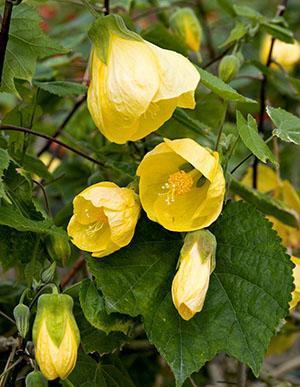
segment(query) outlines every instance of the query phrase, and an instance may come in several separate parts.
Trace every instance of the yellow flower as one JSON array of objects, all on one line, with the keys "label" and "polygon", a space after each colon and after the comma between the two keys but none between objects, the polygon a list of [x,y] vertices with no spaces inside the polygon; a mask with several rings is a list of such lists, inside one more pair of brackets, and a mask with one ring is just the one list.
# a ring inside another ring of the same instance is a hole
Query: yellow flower
[{"label": "yellow flower", "polygon": [[225,182],[222,169],[219,163],[219,156],[217,152],[211,152],[191,139],[186,138],[171,141],[166,139],[145,156],[138,168],[137,173],[140,178],[139,190],[142,206],[151,220],[159,223],[164,227],[172,231],[191,231],[207,227],[216,220],[220,213],[222,208],[225,190]]},{"label": "yellow flower", "polygon": [[215,267],[216,240],[213,234],[206,230],[200,230],[188,234],[185,238],[184,244],[180,253],[180,259],[179,268],[173,280],[172,287],[172,296],[173,302],[180,316],[185,320],[189,320],[198,312],[202,310],[209,284],[210,276]]},{"label": "yellow flower", "polygon": [[[159,48],[126,29],[122,23],[122,31],[118,30],[120,22],[118,18],[118,28],[107,28],[107,55],[101,57],[97,48],[93,49],[91,68],[91,81],[88,91],[88,108],[96,125],[104,136],[111,141],[120,144],[130,141],[135,141],[144,137],[158,128],[171,117],[176,107],[195,108],[194,92],[200,80],[199,73],[191,63],[183,56],[175,52]],[[117,16],[111,15],[102,19],[108,22],[113,22]]]},{"label": "yellow flower", "polygon": [[186,44],[193,52],[198,52],[200,48],[202,37],[202,29],[199,21],[195,14],[191,8],[181,8],[174,13],[170,20],[170,25],[172,29]]},{"label": "yellow flower", "polygon": [[[296,40],[293,44],[289,44],[276,39],[274,45],[272,54],[272,58],[287,71],[292,71],[296,63],[299,62],[300,56],[300,45]],[[260,51],[260,58],[263,64],[266,64],[270,48],[272,38],[270,35],[266,35],[263,39],[262,44]],[[272,64],[272,67],[277,68],[279,67],[275,64]]]},{"label": "yellow flower", "polygon": [[[282,181],[276,173],[269,167],[259,163],[258,168],[258,190],[261,192],[268,193],[275,199],[283,201],[283,202],[288,209],[292,211],[300,218],[300,198],[296,191],[289,181],[287,180]],[[300,248],[300,230],[296,228],[288,226],[274,217],[270,216],[268,218],[273,224],[273,228],[281,238],[285,246],[294,249]],[[249,168],[245,176],[242,181],[245,185],[252,186],[252,168]]]},{"label": "yellow flower", "polygon": [[295,288],[292,293],[292,299],[290,302],[290,309],[294,309],[300,301],[300,259],[293,256],[290,258],[295,265],[293,272],[294,282]]},{"label": "yellow flower", "polygon": [[33,340],[35,347],[35,357],[42,373],[49,380],[53,380],[57,378],[66,379],[73,369],[76,363],[78,346],[80,340],[78,328],[72,312],[73,305],[73,301],[70,296],[63,294],[45,294],[39,297],[37,313],[33,328]]},{"label": "yellow flower", "polygon": [[140,206],[138,197],[132,189],[118,187],[116,184],[109,182],[102,182],[93,185],[87,188],[75,197],[73,202],[74,208],[74,214],[71,219],[68,226],[68,235],[73,238],[72,242],[82,250],[92,252],[94,257],[102,257],[108,255],[121,248],[129,244],[134,234],[135,228],[140,212]]}]

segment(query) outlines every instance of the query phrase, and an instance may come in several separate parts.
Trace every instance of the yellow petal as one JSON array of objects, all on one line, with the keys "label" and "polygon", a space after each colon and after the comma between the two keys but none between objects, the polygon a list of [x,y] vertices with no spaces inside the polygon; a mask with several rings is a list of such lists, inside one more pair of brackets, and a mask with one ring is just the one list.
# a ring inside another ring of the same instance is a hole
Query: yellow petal
[{"label": "yellow petal", "polygon": [[178,140],[172,140],[164,139],[165,143],[177,154],[179,155],[192,165],[199,171],[208,179],[211,181],[214,177],[218,163],[218,157],[216,151],[214,156],[207,150],[193,140],[188,138]]},{"label": "yellow petal", "polygon": [[[258,170],[257,189],[261,192],[267,193],[268,192],[276,191],[280,185],[281,183],[279,178],[276,172],[271,168],[267,166],[260,163],[259,165],[258,163]],[[242,180],[242,183],[250,187],[252,187],[252,183],[253,169],[251,166],[247,171],[246,174]]]},{"label": "yellow petal", "polygon": [[[155,102],[164,99],[170,99],[179,97],[183,94],[190,92],[194,92],[200,80],[200,76],[199,73],[190,61],[182,55],[170,50],[166,50],[158,47],[148,42],[146,43],[154,53],[159,67],[160,81],[160,86],[153,100]],[[194,108],[195,104],[194,98],[186,101],[188,103],[183,107],[190,108]]]},{"label": "yellow petal", "polygon": [[69,322],[67,320],[64,337],[56,353],[55,361],[54,362],[57,373],[59,377],[63,380],[67,378],[74,368],[76,364],[77,354],[77,349],[78,345],[74,334]]}]

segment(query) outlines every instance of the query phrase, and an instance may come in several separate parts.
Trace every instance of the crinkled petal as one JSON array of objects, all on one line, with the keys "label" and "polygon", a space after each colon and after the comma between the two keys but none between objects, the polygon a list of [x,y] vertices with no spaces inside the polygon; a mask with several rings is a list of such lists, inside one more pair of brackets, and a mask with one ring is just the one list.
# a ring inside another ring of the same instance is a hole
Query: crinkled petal
[{"label": "crinkled petal", "polygon": [[216,169],[218,165],[218,159],[216,152],[212,155],[209,151],[197,143],[193,140],[188,138],[176,140],[171,140],[165,139],[165,143],[177,154],[179,155],[192,165],[205,176],[208,180],[212,181],[216,172]]},{"label": "crinkled petal", "polygon": [[70,220],[67,231],[69,235],[72,239],[72,243],[82,250],[92,252],[97,251],[104,250],[108,244],[110,240],[111,235],[109,225],[105,223],[97,222],[93,223],[89,225],[84,225],[76,221],[76,217],[74,215]]},{"label": "crinkled petal", "polygon": [[[186,58],[184,56],[173,51],[160,48],[148,42],[146,42],[155,55],[159,67],[160,81],[160,86],[153,100],[153,102],[165,99],[170,99],[179,97],[183,94],[190,92],[194,92],[200,80],[200,76],[199,73],[191,62]],[[189,100],[187,105],[181,107],[194,108],[196,102],[193,100]]]}]

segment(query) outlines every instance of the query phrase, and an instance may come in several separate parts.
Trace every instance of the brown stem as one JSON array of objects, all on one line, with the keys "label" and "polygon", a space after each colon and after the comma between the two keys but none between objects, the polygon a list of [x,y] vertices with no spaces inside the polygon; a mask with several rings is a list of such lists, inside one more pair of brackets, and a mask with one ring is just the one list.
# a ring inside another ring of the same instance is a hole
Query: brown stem
[{"label": "brown stem", "polygon": [[11,125],[0,125],[0,130],[7,131],[14,131],[21,132],[40,137],[55,143],[69,150],[74,153],[75,153],[88,160],[98,165],[102,166],[106,165],[104,163],[91,157],[83,152],[74,148],[73,147],[66,144],[59,140],[45,134],[30,130],[30,129],[22,127]]},{"label": "brown stem", "polygon": [[13,2],[10,0],[6,0],[5,3],[4,11],[3,16],[0,33],[0,84],[1,84],[4,65],[5,57],[6,50],[9,36],[9,31],[12,13],[13,6]]},{"label": "brown stem", "polygon": [[209,67],[213,64],[221,59],[231,50],[232,46],[230,46],[221,53],[217,56],[212,59],[206,64],[202,67],[205,69]]},{"label": "brown stem", "polygon": [[80,269],[84,266],[85,262],[84,257],[81,257],[76,261],[74,265],[68,273],[62,279],[60,285],[62,289],[70,282]]},{"label": "brown stem", "polygon": [[[259,116],[258,129],[260,133],[264,134],[264,116],[266,105],[266,100],[267,84],[268,80],[266,74],[263,74],[262,79],[260,91],[260,111]],[[276,17],[283,16],[287,6],[289,0],[281,0],[281,2],[278,6],[277,10]],[[259,159],[255,158],[253,166],[253,177],[252,184],[253,188],[257,189],[257,178],[258,164],[258,160]],[[266,66],[268,69],[272,61],[272,54],[276,38],[272,37],[271,43],[267,59]]]},{"label": "brown stem", "polygon": [[109,0],[104,0],[104,14],[105,16],[109,15],[110,11],[110,7]]},{"label": "brown stem", "polygon": [[[52,136],[52,138],[55,138],[59,136],[62,132],[71,119],[72,117],[86,99],[86,95],[77,100],[72,109],[68,114],[61,124]],[[54,142],[50,140],[46,142],[46,143],[40,150],[37,155],[38,155],[39,158],[43,153],[47,151],[51,145],[52,142]]]}]

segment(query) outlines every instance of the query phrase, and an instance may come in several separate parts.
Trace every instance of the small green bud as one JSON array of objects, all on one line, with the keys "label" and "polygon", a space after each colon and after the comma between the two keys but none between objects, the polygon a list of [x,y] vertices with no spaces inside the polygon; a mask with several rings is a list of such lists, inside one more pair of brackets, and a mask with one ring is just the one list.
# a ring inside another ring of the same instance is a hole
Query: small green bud
[{"label": "small green bud", "polygon": [[56,262],[53,262],[49,267],[42,272],[41,278],[43,283],[48,283],[52,281],[54,277],[56,269]]},{"label": "small green bud", "polygon": [[240,62],[239,58],[235,55],[226,55],[228,56],[224,56],[220,62],[218,71],[219,75],[220,78],[225,82],[229,82],[235,77],[239,70],[240,66]]},{"label": "small green bud", "polygon": [[70,245],[68,239],[65,235],[52,235],[46,240],[46,245],[48,253],[53,260],[63,262],[61,263],[65,264],[71,254],[71,250]]},{"label": "small green bud", "polygon": [[19,333],[21,337],[25,338],[26,334],[27,334],[29,329],[30,311],[29,307],[25,305],[22,302],[15,307],[13,312],[16,323],[17,328]]},{"label": "small green bud", "polygon": [[48,386],[48,382],[47,381],[44,377],[40,371],[32,371],[26,376],[25,383],[26,387],[46,387]]}]

